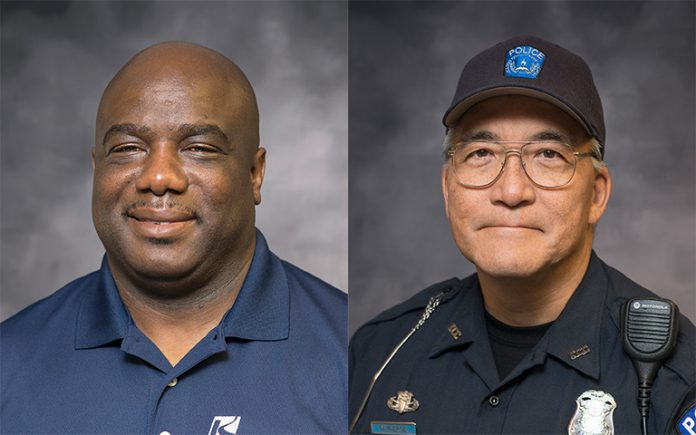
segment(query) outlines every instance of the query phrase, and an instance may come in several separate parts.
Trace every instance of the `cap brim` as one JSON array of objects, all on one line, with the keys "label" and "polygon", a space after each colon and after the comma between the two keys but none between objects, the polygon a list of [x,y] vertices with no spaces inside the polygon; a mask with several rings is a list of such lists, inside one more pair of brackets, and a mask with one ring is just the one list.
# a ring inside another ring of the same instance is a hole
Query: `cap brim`
[{"label": "cap brim", "polygon": [[544,92],[531,88],[515,86],[505,86],[482,90],[462,100],[458,103],[445,115],[444,122],[445,126],[449,128],[454,127],[459,119],[463,116],[466,111],[476,104],[487,99],[499,96],[510,95],[521,95],[539,99],[554,105],[568,114],[580,124],[591,137],[595,137],[588,125],[573,108],[556,98]]}]

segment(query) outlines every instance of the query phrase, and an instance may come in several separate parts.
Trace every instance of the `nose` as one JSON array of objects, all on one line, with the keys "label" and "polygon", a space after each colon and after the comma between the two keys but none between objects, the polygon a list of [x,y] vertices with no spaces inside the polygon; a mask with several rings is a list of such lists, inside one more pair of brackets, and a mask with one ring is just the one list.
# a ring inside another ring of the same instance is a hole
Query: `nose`
[{"label": "nose", "polygon": [[535,199],[535,192],[533,184],[525,172],[519,152],[511,152],[507,154],[503,169],[498,180],[490,187],[490,200],[495,204],[501,204],[511,208],[517,207],[533,203]]},{"label": "nose", "polygon": [[179,194],[185,192],[189,183],[188,178],[178,154],[176,147],[165,144],[158,144],[152,147],[136,180],[136,188],[141,192],[150,192],[157,196],[161,196],[168,192],[178,193]]}]

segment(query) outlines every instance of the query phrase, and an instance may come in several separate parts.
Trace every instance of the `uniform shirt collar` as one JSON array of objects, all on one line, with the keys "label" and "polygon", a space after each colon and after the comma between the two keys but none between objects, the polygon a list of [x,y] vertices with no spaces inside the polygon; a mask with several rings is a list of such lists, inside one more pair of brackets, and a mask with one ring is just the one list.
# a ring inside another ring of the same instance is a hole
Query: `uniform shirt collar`
[{"label": "uniform shirt collar", "polygon": [[[599,378],[600,368],[599,362],[600,336],[607,293],[607,280],[601,260],[592,252],[587,270],[581,282],[557,319],[551,326],[534,351],[543,360],[543,353],[551,355],[577,370],[595,379]],[[455,347],[465,346],[473,342],[488,343],[484,314],[484,307],[479,284],[475,274],[462,281],[462,294],[458,297],[447,325],[455,325],[460,335],[456,340],[448,329],[444,328],[431,349],[430,357],[436,357]]]},{"label": "uniform shirt collar", "polygon": [[[285,272],[280,259],[270,251],[264,237],[260,231],[256,230],[256,244],[253,258],[249,270],[232,309],[224,317],[220,325],[225,336],[251,340],[270,341],[288,339],[290,292]],[[105,255],[99,273],[98,283],[96,287],[85,289],[85,294],[78,312],[75,343],[77,349],[98,347],[124,338],[132,321],[128,312],[121,300]]]},{"label": "uniform shirt collar", "polygon": [[595,379],[599,379],[600,371],[600,339],[602,323],[605,319],[608,281],[601,260],[592,252],[587,270],[581,282],[561,313],[549,330],[547,336],[548,340],[547,353],[557,358],[568,365]]},{"label": "uniform shirt collar", "polygon": [[[462,280],[457,296],[451,300],[452,308],[452,314],[446,323],[446,326],[435,341],[429,356],[432,358],[440,355],[453,348],[467,345],[482,338],[486,334],[483,303],[479,282],[475,274]],[[456,327],[459,333],[457,338],[449,330],[450,327]]]}]

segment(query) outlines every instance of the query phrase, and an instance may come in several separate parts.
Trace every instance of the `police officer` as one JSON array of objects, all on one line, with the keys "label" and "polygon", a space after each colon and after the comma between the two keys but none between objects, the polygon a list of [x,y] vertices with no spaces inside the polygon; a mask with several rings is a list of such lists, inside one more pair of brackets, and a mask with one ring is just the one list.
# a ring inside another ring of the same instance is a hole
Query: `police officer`
[{"label": "police officer", "polygon": [[[603,262],[593,251],[594,228],[606,208],[612,189],[611,175],[603,161],[605,134],[602,106],[588,66],[580,57],[557,45],[536,37],[520,36],[500,43],[476,55],[463,69],[454,98],[442,121],[447,128],[442,183],[446,212],[456,244],[464,256],[475,265],[477,273],[461,280],[453,279],[433,285],[362,326],[352,338],[349,359],[351,432],[361,433],[641,433],[641,420],[638,404],[638,378],[632,361],[622,347],[621,310],[627,299],[656,296]],[[653,380],[647,425],[648,433],[674,432],[695,401],[694,326],[682,315],[676,346]]]}]

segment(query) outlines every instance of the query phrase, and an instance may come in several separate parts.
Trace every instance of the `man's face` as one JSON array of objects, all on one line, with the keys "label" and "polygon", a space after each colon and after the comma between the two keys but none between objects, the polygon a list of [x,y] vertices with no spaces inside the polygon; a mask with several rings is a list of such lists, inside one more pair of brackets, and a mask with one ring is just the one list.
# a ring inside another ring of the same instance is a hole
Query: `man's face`
[{"label": "man's face", "polygon": [[158,79],[143,78],[121,86],[103,101],[97,127],[97,141],[94,151],[93,215],[95,226],[111,260],[132,274],[163,281],[180,279],[194,273],[211,274],[233,261],[239,261],[240,249],[253,245],[255,203],[259,202],[264,166],[264,151],[249,143],[252,136],[247,109],[234,88],[226,85],[217,78],[194,78],[174,74]]},{"label": "man's face", "polygon": [[[456,243],[465,257],[474,263],[479,271],[498,278],[513,278],[530,277],[551,267],[568,264],[589,253],[592,242],[592,225],[598,221],[604,211],[611,189],[611,181],[607,169],[595,170],[589,158],[579,159],[574,177],[569,184],[560,188],[546,189],[534,185],[524,172],[517,154],[509,154],[505,170],[494,184],[486,188],[467,188],[458,183],[449,163],[443,167],[442,182],[446,211]],[[486,100],[469,109],[452,132],[454,145],[465,137],[482,136],[501,141],[526,141],[545,136],[549,133],[560,135],[581,151],[589,151],[588,138],[579,124],[564,112],[549,103],[523,96],[503,96]],[[505,148],[518,148],[523,144],[510,144]]]}]

